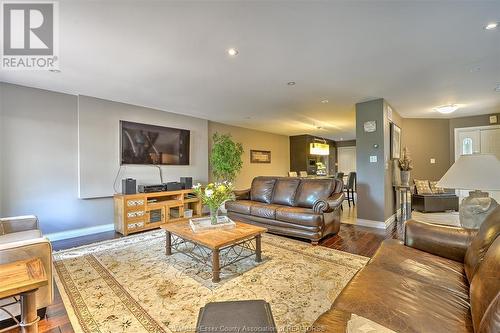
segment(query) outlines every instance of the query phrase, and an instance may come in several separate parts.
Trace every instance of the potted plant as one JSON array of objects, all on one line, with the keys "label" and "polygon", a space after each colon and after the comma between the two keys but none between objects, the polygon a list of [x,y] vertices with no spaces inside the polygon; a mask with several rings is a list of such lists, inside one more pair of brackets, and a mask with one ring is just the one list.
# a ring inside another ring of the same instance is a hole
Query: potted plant
[{"label": "potted plant", "polygon": [[210,158],[210,162],[213,178],[216,182],[233,182],[243,166],[242,156],[243,152],[243,147],[241,143],[234,142],[229,134],[224,134],[214,133],[213,138],[212,136],[213,142]]},{"label": "potted plant", "polygon": [[209,183],[206,187],[202,187],[199,183],[193,186],[194,191],[197,195],[201,199],[203,204],[209,207],[211,224],[218,224],[218,214],[220,206],[226,201],[234,198],[232,183],[228,182],[224,182],[220,183],[216,182],[217,183]]},{"label": "potted plant", "polygon": [[410,172],[413,168],[412,162],[409,151],[407,147],[403,147],[402,157],[399,159],[398,164],[401,171],[401,184],[407,186],[409,186],[410,176]]}]

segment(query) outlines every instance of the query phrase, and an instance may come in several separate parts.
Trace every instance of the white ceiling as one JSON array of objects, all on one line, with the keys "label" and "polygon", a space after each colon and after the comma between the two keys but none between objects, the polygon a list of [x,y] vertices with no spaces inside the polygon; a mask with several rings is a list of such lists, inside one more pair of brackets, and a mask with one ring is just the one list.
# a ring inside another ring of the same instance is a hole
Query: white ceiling
[{"label": "white ceiling", "polygon": [[[235,1],[231,2],[193,1],[144,1],[60,1],[60,47],[61,73],[27,71],[23,72],[0,72],[2,81],[74,94],[81,94],[150,107],[246,127],[290,135],[309,133],[334,138],[354,139],[355,127],[354,103],[383,96],[403,117],[441,117],[432,108],[437,105],[457,103],[466,105],[452,117],[500,112],[500,93],[493,90],[500,81],[500,29],[487,32],[483,27],[490,21],[500,21],[500,1],[317,1]],[[232,59],[224,51],[233,46],[241,53]],[[296,86],[287,86],[287,81],[297,81]],[[328,105],[320,102],[328,98]]]}]

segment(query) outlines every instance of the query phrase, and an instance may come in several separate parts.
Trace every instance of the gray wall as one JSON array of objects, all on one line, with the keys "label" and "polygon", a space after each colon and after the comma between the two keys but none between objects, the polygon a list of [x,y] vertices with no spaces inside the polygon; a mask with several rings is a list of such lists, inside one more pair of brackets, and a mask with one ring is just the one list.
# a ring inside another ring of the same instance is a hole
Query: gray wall
[{"label": "gray wall", "polygon": [[4,138],[3,119],[3,86],[0,82],[0,217],[4,216],[3,211],[2,188],[3,188],[2,184],[3,174],[2,168],[3,170],[3,146],[2,142],[4,142]]},{"label": "gray wall", "polygon": [[[114,194],[113,182],[120,167],[120,133],[119,122],[122,120],[190,130],[190,164],[183,166],[161,166],[164,182],[173,181],[179,181],[179,177],[193,177],[194,182],[206,182],[208,178],[208,124],[207,120],[121,103],[85,96],[78,96],[78,140],[79,162],[79,198],[88,198],[108,197]],[[160,182],[158,168],[147,165],[127,165],[120,169],[118,180],[129,177],[136,179],[138,183],[153,184]],[[117,181],[115,188],[117,192],[121,192],[121,182]]]},{"label": "gray wall", "polygon": [[13,85],[0,83],[2,94],[3,129],[0,133],[1,166],[0,175],[1,182],[0,193],[2,200],[2,216],[33,214],[39,216],[43,233],[50,233],[113,223],[113,207],[112,198],[90,199],[86,200],[78,199],[78,141],[77,96]]},{"label": "gray wall", "polygon": [[[393,186],[396,177],[394,161],[390,159],[390,121],[388,117],[387,112],[389,106],[383,98],[356,104],[356,127],[357,189],[358,198],[357,205],[357,217],[361,219],[382,222],[387,220],[396,212],[395,201],[395,196]],[[376,121],[377,127],[376,131],[369,133],[364,131],[364,123],[367,121]],[[392,110],[392,121],[401,127],[402,119],[397,112]],[[370,163],[370,156],[377,156],[377,163]],[[378,149],[373,146],[378,144]]]},{"label": "gray wall", "polygon": [[[384,99],[378,99],[370,101],[356,104],[356,156],[357,178],[357,217],[361,219],[377,221],[385,221],[385,181],[384,158]],[[363,126],[366,121],[376,121],[377,127],[377,131],[369,133],[365,132]],[[377,163],[369,163],[370,156],[377,156]],[[373,144],[378,144],[380,148],[374,148]]]},{"label": "gray wall", "polygon": [[[425,119],[419,118],[415,119],[409,118],[404,118],[402,135],[403,141],[402,145],[408,147],[413,163],[414,168],[411,173],[411,179],[418,179],[439,180],[444,175],[451,165],[450,160],[449,119]],[[429,163],[431,158],[435,158],[436,164]]]}]

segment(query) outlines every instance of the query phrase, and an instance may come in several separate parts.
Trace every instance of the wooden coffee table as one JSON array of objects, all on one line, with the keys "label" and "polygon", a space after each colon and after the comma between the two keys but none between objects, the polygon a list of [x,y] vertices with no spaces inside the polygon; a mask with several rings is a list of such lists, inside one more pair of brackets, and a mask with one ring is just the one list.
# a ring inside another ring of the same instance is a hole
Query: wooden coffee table
[{"label": "wooden coffee table", "polygon": [[[186,255],[198,261],[212,267],[212,282],[220,282],[220,273],[221,269],[234,263],[254,255],[256,262],[261,262],[261,235],[268,230],[265,228],[251,225],[235,221],[236,227],[232,229],[221,229],[206,231],[199,233],[194,233],[191,228],[188,221],[181,221],[166,224],[160,227],[166,231],[166,254],[171,255],[173,249]],[[187,248],[185,243],[191,243],[192,247]],[[172,235],[178,236],[174,239]],[[223,257],[221,263],[221,252]]]}]

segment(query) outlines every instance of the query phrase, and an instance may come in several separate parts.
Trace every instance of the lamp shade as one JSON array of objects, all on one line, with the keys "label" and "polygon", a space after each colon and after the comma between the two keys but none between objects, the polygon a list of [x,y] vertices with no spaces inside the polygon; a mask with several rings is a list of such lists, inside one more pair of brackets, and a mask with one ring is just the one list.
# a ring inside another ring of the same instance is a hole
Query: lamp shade
[{"label": "lamp shade", "polygon": [[492,154],[473,154],[469,155],[461,155],[436,185],[440,187],[455,189],[493,191],[500,190],[500,162],[496,156]]}]

